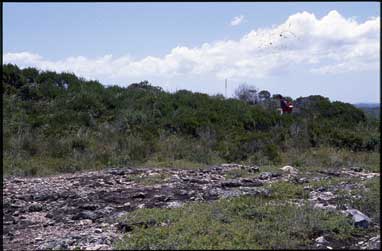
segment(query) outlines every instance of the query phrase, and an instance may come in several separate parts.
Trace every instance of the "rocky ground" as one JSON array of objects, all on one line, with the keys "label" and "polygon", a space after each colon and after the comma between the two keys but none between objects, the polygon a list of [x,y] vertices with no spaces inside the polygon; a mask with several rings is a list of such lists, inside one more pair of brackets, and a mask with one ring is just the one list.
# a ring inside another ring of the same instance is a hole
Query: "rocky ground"
[{"label": "rocky ground", "polygon": [[[379,175],[379,173],[368,173],[352,168],[335,171],[321,171],[313,175],[300,175],[297,169],[288,166],[280,169],[276,172],[263,172],[258,166],[246,166],[235,164],[224,164],[204,169],[189,170],[144,168],[121,168],[37,178],[8,177],[4,179],[3,190],[3,244],[5,250],[68,249],[73,249],[77,248],[90,250],[103,249],[112,249],[112,242],[119,238],[133,226],[118,223],[117,218],[127,212],[140,208],[165,207],[180,207],[184,203],[190,201],[207,201],[247,194],[255,196],[261,194],[267,196],[270,192],[266,187],[267,183],[282,181],[304,184],[306,190],[310,192],[309,201],[316,207],[326,210],[337,210],[352,217],[355,223],[364,228],[374,223],[365,215],[357,210],[349,208],[337,208],[335,201],[337,191],[354,189],[361,184],[353,184],[343,183],[336,186],[330,191],[323,189],[310,187],[309,183],[315,180],[325,179],[332,176],[357,177],[364,180]],[[362,240],[355,243],[353,247],[365,249],[380,248],[380,235],[366,237]],[[248,173],[257,175],[248,177],[229,177],[225,174],[234,170],[244,170]],[[329,244],[324,237],[316,239],[317,247],[330,248]],[[302,201],[290,201],[298,204]]]}]

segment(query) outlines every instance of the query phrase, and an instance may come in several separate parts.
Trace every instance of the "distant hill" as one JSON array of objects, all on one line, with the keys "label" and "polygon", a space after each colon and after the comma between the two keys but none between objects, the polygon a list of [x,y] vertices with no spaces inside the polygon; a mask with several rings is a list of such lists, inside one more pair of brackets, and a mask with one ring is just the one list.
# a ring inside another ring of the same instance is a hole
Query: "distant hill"
[{"label": "distant hill", "polygon": [[380,103],[354,103],[353,105],[357,107],[358,108],[365,108],[363,107],[371,108],[380,107]]},{"label": "distant hill", "polygon": [[355,103],[354,106],[360,109],[365,113],[368,118],[375,118],[379,120],[380,118],[380,103]]}]

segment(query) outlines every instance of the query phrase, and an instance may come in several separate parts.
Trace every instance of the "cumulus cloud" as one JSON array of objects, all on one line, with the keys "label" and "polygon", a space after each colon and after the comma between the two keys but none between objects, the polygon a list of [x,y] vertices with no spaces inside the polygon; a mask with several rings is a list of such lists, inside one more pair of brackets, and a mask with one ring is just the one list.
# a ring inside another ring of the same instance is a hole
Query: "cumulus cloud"
[{"label": "cumulus cloud", "polygon": [[319,20],[313,13],[304,12],[296,13],[277,26],[253,30],[237,40],[224,40],[211,43],[206,43],[194,48],[183,46],[175,47],[167,54],[162,57],[147,56],[141,59],[134,59],[128,56],[115,57],[111,55],[107,55],[97,58],[89,58],[81,56],[73,57],[55,61],[46,59],[42,56],[29,52],[5,53],[2,58],[5,63],[15,63],[22,67],[33,66],[43,70],[66,71],[73,72],[81,76],[94,79],[108,79],[114,81],[130,81],[134,79],[146,79],[151,78],[172,79],[180,77],[200,76],[213,77],[220,79],[228,78],[232,80],[243,81],[283,74],[294,66],[301,67],[312,74],[339,74],[358,71],[379,70],[379,47],[380,17],[373,17],[361,23],[351,18],[345,18],[336,11],[331,11]]},{"label": "cumulus cloud", "polygon": [[232,19],[230,23],[231,26],[236,26],[240,24],[244,21],[244,16],[242,15],[238,16],[237,16]]}]

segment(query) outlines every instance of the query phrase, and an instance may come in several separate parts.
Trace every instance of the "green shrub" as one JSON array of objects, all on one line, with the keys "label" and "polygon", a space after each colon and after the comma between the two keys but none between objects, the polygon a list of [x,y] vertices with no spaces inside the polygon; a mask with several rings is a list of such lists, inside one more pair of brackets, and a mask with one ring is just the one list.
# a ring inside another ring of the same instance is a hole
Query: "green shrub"
[{"label": "green shrub", "polygon": [[276,145],[270,144],[266,146],[264,154],[266,155],[271,162],[275,163],[279,163],[281,162],[281,158],[279,154],[279,152]]}]

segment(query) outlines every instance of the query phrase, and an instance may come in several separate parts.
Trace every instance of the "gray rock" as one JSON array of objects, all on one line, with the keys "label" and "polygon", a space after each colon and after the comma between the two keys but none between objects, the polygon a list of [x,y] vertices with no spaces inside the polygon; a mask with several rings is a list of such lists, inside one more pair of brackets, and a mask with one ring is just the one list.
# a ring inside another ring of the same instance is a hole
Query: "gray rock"
[{"label": "gray rock", "polygon": [[221,191],[220,196],[218,197],[224,198],[237,197],[242,195],[243,193],[242,191],[238,190],[234,189],[236,190],[225,190]]},{"label": "gray rock", "polygon": [[140,192],[137,193],[132,196],[132,198],[137,199],[142,199],[146,197],[146,193]]},{"label": "gray rock", "polygon": [[96,233],[102,233],[103,232],[102,229],[98,228],[97,228],[93,231]]},{"label": "gray rock", "polygon": [[321,201],[329,201],[337,197],[331,192],[321,192],[323,193],[319,193],[318,196],[318,200]]},{"label": "gray rock", "polygon": [[321,186],[322,187],[317,188],[318,193],[319,192],[323,192],[326,191],[326,188]]},{"label": "gray rock", "polygon": [[24,207],[24,203],[18,202],[10,204],[10,207],[15,208],[20,208]]},{"label": "gray rock", "polygon": [[271,194],[270,190],[266,189],[267,188],[257,187],[252,187],[250,188],[246,188],[240,189],[243,191],[243,195],[247,195],[256,196],[260,195],[264,196],[269,197]]},{"label": "gray rock", "polygon": [[226,180],[228,181],[223,181],[221,184],[222,187],[240,187],[242,184],[243,183],[239,180]]},{"label": "gray rock", "polygon": [[357,172],[361,172],[364,170],[360,167],[350,167],[351,170]]},{"label": "gray rock", "polygon": [[313,188],[311,186],[307,185],[308,186],[304,186],[303,189],[307,191],[313,191]]},{"label": "gray rock", "polygon": [[255,165],[256,166],[252,166],[248,168],[250,172],[258,172],[260,169],[260,167]]},{"label": "gray rock", "polygon": [[86,210],[94,210],[98,208],[98,206],[94,204],[83,204],[85,205],[81,205],[80,208]]},{"label": "gray rock", "polygon": [[67,249],[68,247],[65,240],[52,240],[54,241],[50,241],[41,245],[36,249],[40,250],[60,250]]},{"label": "gray rock", "polygon": [[218,197],[221,193],[222,195],[222,189],[220,188],[214,188],[210,189],[207,193],[208,197]]},{"label": "gray rock", "polygon": [[281,175],[280,173],[264,172],[259,175],[259,179],[264,180],[268,180],[275,177],[280,177]]},{"label": "gray rock", "polygon": [[297,182],[299,184],[309,183],[309,180],[307,178],[303,177],[302,177],[298,179]]},{"label": "gray rock", "polygon": [[121,176],[125,174],[125,170],[117,169],[112,169],[107,172],[112,175],[117,175]]},{"label": "gray rock", "polygon": [[43,193],[39,194],[33,195],[33,199],[37,201],[45,201],[51,199],[52,199],[52,195],[50,194]]},{"label": "gray rock", "polygon": [[264,172],[259,175],[259,179],[264,180],[268,180],[272,178],[273,177],[271,172]]},{"label": "gray rock", "polygon": [[341,172],[333,170],[321,170],[317,172],[330,176],[334,176],[337,177],[341,176]]},{"label": "gray rock", "polygon": [[379,250],[381,249],[380,240],[380,235],[377,235],[377,236],[370,238],[368,242],[367,240],[366,247],[368,249],[374,249]]},{"label": "gray rock", "polygon": [[321,236],[315,239],[315,241],[316,243],[321,244],[328,244],[329,242],[323,237],[325,236]]},{"label": "gray rock", "polygon": [[72,217],[72,220],[76,220],[89,219],[94,220],[98,218],[97,214],[91,211],[82,211],[76,215]]},{"label": "gray rock", "polygon": [[132,225],[125,222],[118,222],[117,227],[118,230],[124,233],[129,232],[131,232],[133,230],[133,226]]},{"label": "gray rock", "polygon": [[40,203],[34,202],[28,207],[28,211],[31,212],[37,212],[42,211],[43,207]]},{"label": "gray rock", "polygon": [[354,209],[347,209],[346,212],[353,217],[352,218],[352,219],[356,227],[367,228],[368,228],[369,224],[372,222],[370,218],[358,210]]},{"label": "gray rock", "polygon": [[283,170],[281,171],[291,174],[297,174],[298,172],[299,171],[295,168],[291,166],[285,166],[279,169]]},{"label": "gray rock", "polygon": [[255,186],[262,186],[263,184],[262,182],[256,179],[243,178],[240,180],[243,185],[242,186],[250,187]]},{"label": "gray rock", "polygon": [[182,203],[178,201],[170,201],[172,202],[168,202],[166,208],[177,208],[182,207],[183,203]]},{"label": "gray rock", "polygon": [[253,186],[261,186],[263,185],[262,182],[259,181],[254,179],[248,179],[245,178],[241,179],[233,179],[225,181],[224,180],[221,184],[222,187],[237,187],[244,186],[248,187]]}]

